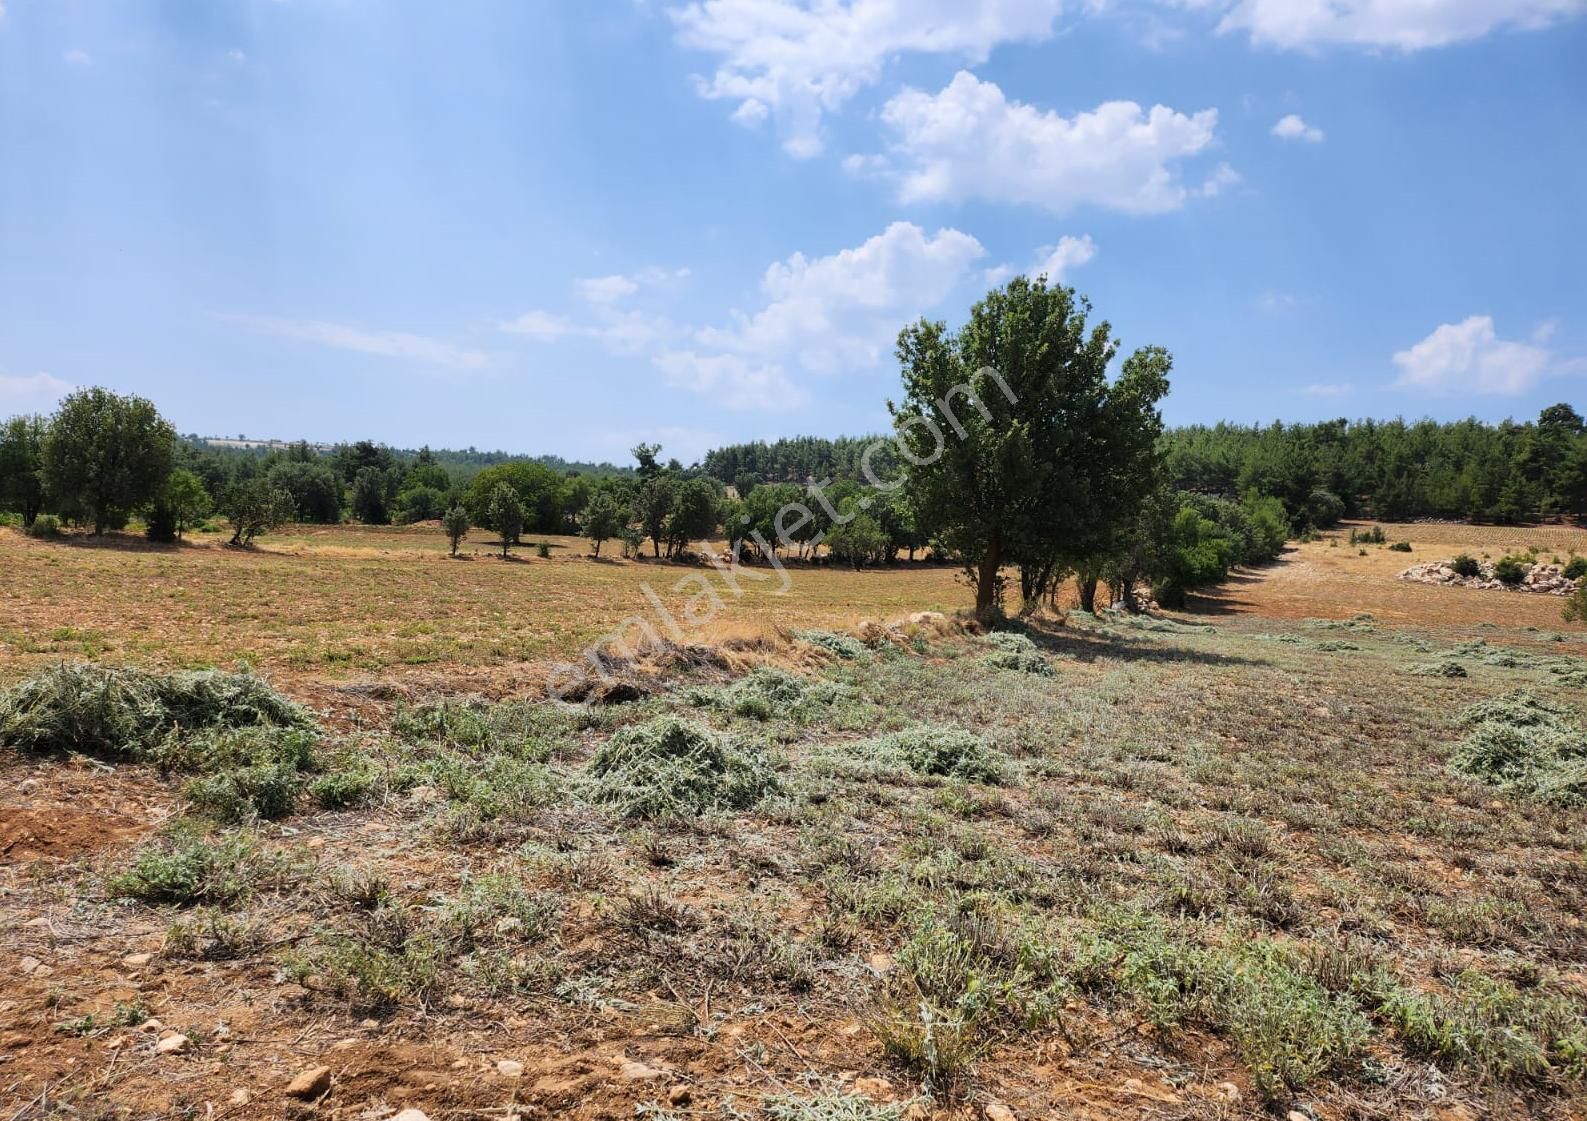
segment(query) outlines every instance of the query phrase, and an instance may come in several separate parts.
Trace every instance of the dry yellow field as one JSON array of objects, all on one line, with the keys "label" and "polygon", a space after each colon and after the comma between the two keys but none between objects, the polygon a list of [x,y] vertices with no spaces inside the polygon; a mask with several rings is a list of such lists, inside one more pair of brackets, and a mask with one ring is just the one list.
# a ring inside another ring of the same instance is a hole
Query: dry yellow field
[{"label": "dry yellow field", "polygon": [[735,597],[723,576],[707,565],[591,558],[582,538],[550,538],[552,557],[539,559],[531,543],[503,562],[482,534],[464,544],[464,556],[448,558],[444,536],[432,529],[306,528],[263,539],[255,550],[233,550],[214,537],[176,547],[150,547],[137,538],[117,536],[98,546],[83,538],[47,543],[0,528],[0,678],[16,678],[40,663],[83,657],[161,666],[229,665],[243,659],[276,676],[322,678],[399,674],[414,667],[466,672],[573,655],[633,615],[643,617],[665,637],[677,637],[647,594],[652,591],[688,641],[704,641],[761,627],[846,627],[865,617],[888,618],[923,609],[954,609],[966,599],[953,568],[921,565],[860,572],[834,567],[789,566],[786,581],[766,566],[745,569]]}]

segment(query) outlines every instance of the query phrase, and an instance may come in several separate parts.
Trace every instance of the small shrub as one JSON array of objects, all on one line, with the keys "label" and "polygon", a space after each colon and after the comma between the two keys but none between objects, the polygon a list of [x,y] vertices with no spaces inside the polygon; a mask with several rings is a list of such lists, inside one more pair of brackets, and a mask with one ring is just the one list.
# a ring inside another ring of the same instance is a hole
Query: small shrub
[{"label": "small shrub", "polygon": [[32,524],[25,528],[26,535],[33,538],[44,539],[58,537],[61,532],[61,524],[59,518],[52,514],[38,514]]},{"label": "small shrub", "polygon": [[305,779],[296,767],[283,763],[225,769],[193,780],[184,787],[184,794],[196,810],[225,822],[236,822],[256,819],[275,819],[291,813]]},{"label": "small shrub", "polygon": [[536,544],[537,556],[543,559],[548,559],[551,555],[551,547],[549,542],[542,541]]},{"label": "small shrub", "polygon": [[1413,548],[1410,542],[1397,542],[1388,546],[1389,551],[1404,553],[1413,553]]},{"label": "small shrub", "polygon": [[1563,568],[1562,573],[1566,579],[1579,580],[1587,576],[1587,556],[1572,556]]},{"label": "small shrub", "polygon": [[626,818],[691,818],[714,810],[744,810],[782,788],[763,752],[719,735],[702,726],[665,715],[645,723],[621,728],[597,750],[585,769],[589,797]]},{"label": "small shrub", "polygon": [[1421,676],[1438,676],[1453,679],[1467,678],[1469,675],[1467,670],[1461,663],[1451,660],[1431,663],[1413,668],[1412,673]]},{"label": "small shrub", "polygon": [[248,893],[267,866],[267,860],[259,854],[251,836],[242,832],[211,841],[186,829],[143,850],[129,870],[108,879],[107,886],[113,895],[133,898],[150,903],[173,903],[181,905],[200,903],[222,904],[231,902]]},{"label": "small shrub", "polygon": [[321,808],[331,810],[345,809],[363,805],[372,799],[378,788],[378,779],[373,773],[360,769],[332,770],[309,783],[309,794]]},{"label": "small shrub", "polygon": [[1493,571],[1494,578],[1506,585],[1512,587],[1520,585],[1526,578],[1532,566],[1529,557],[1507,556],[1494,563]]},{"label": "small shrub", "polygon": [[1481,576],[1481,564],[1477,559],[1467,554],[1462,553],[1453,558],[1449,566],[1458,576],[1465,578],[1475,578]]}]

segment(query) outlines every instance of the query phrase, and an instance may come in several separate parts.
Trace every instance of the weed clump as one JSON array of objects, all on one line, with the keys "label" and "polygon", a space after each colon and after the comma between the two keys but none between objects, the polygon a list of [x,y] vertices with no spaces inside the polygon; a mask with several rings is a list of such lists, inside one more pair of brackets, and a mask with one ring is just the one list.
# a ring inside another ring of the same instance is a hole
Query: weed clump
[{"label": "weed clump", "polygon": [[1473,705],[1461,713],[1461,723],[1470,731],[1451,756],[1450,765],[1457,773],[1559,806],[1587,806],[1587,737],[1570,712],[1521,690]]},{"label": "weed clump", "polygon": [[763,751],[719,735],[702,726],[669,715],[619,729],[593,756],[585,770],[589,798],[613,809],[621,817],[633,819],[686,819],[714,811],[745,810],[782,787]]},{"label": "weed clump", "polygon": [[1050,677],[1055,675],[1054,670],[1035,643],[1025,635],[1014,632],[1001,631],[988,634],[985,641],[995,650],[982,661],[991,668],[1017,671],[1037,676]]},{"label": "weed clump", "polygon": [[282,696],[254,674],[206,671],[161,675],[131,668],[62,664],[28,679],[0,695],[0,742],[25,752],[76,752],[140,759],[173,732],[272,725],[308,729],[314,724],[306,710]]},{"label": "weed clump", "polygon": [[110,877],[106,884],[112,895],[137,899],[147,903],[223,904],[232,902],[249,893],[258,881],[270,873],[275,862],[259,851],[252,835],[238,832],[212,841],[191,830],[183,830],[143,850],[129,870]]},{"label": "weed clump", "polygon": [[1414,675],[1423,676],[1434,676],[1455,679],[1467,678],[1469,674],[1466,668],[1458,661],[1447,660],[1414,667],[1411,671]]}]

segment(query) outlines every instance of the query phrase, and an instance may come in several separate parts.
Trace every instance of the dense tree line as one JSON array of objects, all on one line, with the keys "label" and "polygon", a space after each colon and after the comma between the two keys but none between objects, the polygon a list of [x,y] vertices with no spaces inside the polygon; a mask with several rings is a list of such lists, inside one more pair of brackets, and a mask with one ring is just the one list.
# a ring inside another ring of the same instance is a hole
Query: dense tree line
[{"label": "dense tree line", "polygon": [[[1168,480],[1178,489],[1236,500],[1252,490],[1281,499],[1295,529],[1345,516],[1368,516],[1391,520],[1442,518],[1510,523],[1540,517],[1587,517],[1587,427],[1573,406],[1559,403],[1529,422],[1335,420],[1312,424],[1186,426],[1165,431],[1160,440]],[[710,451],[703,464],[717,478],[804,482],[808,478],[861,479],[858,457],[868,442],[864,439],[801,437],[789,440],[734,445]]]}]

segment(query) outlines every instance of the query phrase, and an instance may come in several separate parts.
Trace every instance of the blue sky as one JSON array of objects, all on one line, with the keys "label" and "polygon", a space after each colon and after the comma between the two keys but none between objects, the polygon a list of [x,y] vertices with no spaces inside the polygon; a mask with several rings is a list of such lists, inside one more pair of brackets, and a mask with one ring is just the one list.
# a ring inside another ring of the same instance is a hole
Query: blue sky
[{"label": "blue sky", "polygon": [[689,461],[712,445],[745,438],[880,431],[898,379],[890,348],[899,327],[922,314],[956,323],[975,298],[1008,274],[1046,269],[1088,294],[1126,348],[1156,342],[1176,356],[1170,423],[1366,416],[1529,416],[1558,399],[1587,405],[1587,0],[678,0],[438,4],[295,0],[200,4],[0,0],[0,414],[48,409],[72,385],[102,384],[151,397],[183,432],[495,448],[619,459],[644,438]]}]

